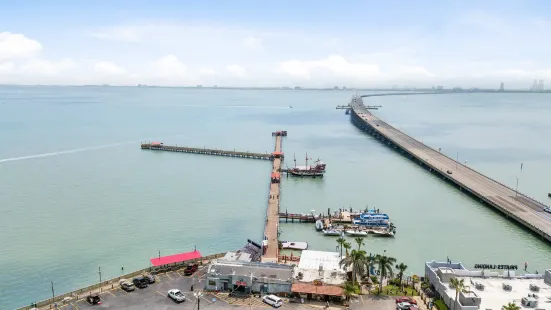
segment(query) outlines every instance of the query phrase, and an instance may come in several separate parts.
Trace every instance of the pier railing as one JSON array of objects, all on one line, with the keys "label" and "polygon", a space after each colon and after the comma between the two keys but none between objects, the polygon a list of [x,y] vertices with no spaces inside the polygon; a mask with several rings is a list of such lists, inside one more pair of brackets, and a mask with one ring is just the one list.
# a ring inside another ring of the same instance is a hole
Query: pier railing
[{"label": "pier railing", "polygon": [[235,151],[205,148],[196,148],[180,146],[172,146],[159,144],[141,143],[141,149],[161,151],[179,152],[184,153],[198,154],[220,156],[240,158],[256,159],[265,160],[273,160],[274,157],[273,154],[267,153],[262,153]]},{"label": "pier railing", "polygon": [[[144,268],[136,271],[113,278],[82,288],[56,296],[36,303],[36,307],[37,308],[44,308],[49,306],[53,310],[56,302],[59,308],[65,304],[63,300],[66,298],[71,298],[70,302],[74,302],[86,298],[89,294],[98,293],[118,287],[120,279],[127,279],[131,280],[132,278],[146,273],[150,273],[153,275],[162,274],[167,272],[179,270],[186,267],[188,264],[195,263],[202,265],[210,263],[210,261],[225,256],[226,252],[210,255],[199,258],[161,266]],[[17,309],[18,310],[28,310],[34,308],[35,306],[28,305]]]}]

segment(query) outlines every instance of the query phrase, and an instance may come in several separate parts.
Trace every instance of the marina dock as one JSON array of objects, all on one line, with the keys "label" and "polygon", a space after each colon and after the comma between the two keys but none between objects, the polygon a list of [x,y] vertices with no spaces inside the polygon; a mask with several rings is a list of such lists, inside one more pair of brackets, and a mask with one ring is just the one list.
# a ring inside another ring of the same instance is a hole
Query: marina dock
[{"label": "marina dock", "polygon": [[235,151],[224,150],[204,148],[196,148],[181,146],[173,146],[165,145],[159,142],[152,142],[148,143],[141,143],[141,149],[148,150],[178,152],[196,154],[219,156],[253,159],[266,160],[274,160],[274,154],[264,153],[259,153]]},{"label": "marina dock", "polygon": [[422,143],[388,124],[371,113],[368,107],[364,106],[363,99],[372,95],[354,96],[350,105],[352,123],[378,140],[406,156],[431,172],[436,174],[458,187],[461,191],[465,191],[474,197],[500,211],[508,217],[515,220],[546,240],[551,242],[551,216],[543,211],[545,205],[495,180],[490,178],[459,162],[447,156],[440,151]]},{"label": "marina dock", "polygon": [[283,159],[282,144],[282,137],[287,135],[286,130],[284,135],[280,132],[272,133],[275,137],[275,142],[273,164],[270,180],[270,187],[265,227],[264,242],[265,248],[261,260],[263,262],[271,262],[278,263],[279,245],[278,239],[279,219],[280,191],[280,172]]}]

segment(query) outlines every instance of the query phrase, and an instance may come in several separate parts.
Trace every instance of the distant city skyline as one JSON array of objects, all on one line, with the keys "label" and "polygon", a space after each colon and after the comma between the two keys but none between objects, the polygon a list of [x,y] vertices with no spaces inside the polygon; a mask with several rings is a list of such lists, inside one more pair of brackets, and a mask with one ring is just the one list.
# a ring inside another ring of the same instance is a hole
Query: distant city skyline
[{"label": "distant city skyline", "polygon": [[551,47],[544,39],[544,34],[551,33],[551,3],[544,1],[447,1],[443,2],[398,0],[391,3],[363,1],[284,1],[260,4],[251,0],[228,2],[217,0],[206,3],[167,0],[154,2],[121,0],[108,2],[75,2],[66,0],[36,1],[4,3],[0,12],[0,84],[82,85],[86,84],[184,86],[205,85],[267,87],[293,86],[327,88],[342,84],[349,88],[386,88],[396,85],[418,88],[430,85],[446,85],[450,87],[499,89],[502,81],[507,89],[534,89],[532,81],[551,80]]}]

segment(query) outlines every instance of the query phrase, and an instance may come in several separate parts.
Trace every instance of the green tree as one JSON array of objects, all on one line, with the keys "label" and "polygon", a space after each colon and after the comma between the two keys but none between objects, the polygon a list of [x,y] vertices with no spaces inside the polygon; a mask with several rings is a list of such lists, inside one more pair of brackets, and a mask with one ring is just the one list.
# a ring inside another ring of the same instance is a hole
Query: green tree
[{"label": "green tree", "polygon": [[464,293],[468,292],[466,288],[467,288],[464,282],[464,279],[460,279],[453,277],[450,281],[451,286],[455,289],[456,293],[456,295],[453,309],[455,310],[459,295],[460,292]]},{"label": "green tree", "polygon": [[349,256],[349,251],[351,248],[352,247],[350,242],[345,242],[343,245],[344,249],[345,247],[346,252],[346,256]]},{"label": "green tree", "polygon": [[350,298],[355,292],[356,291],[356,287],[351,283],[350,282],[346,281],[343,286],[344,292],[345,297],[347,301],[351,299]]},{"label": "green tree", "polygon": [[361,250],[361,246],[365,245],[364,238],[362,237],[356,237],[355,240],[356,244],[357,242],[358,250]]},{"label": "green tree", "polygon": [[392,277],[394,273],[393,268],[394,264],[396,263],[396,259],[395,258],[384,255],[377,255],[375,259],[378,266],[379,271],[380,275],[379,292],[382,292],[383,283],[383,279],[387,277]]},{"label": "green tree", "polygon": [[362,250],[352,250],[349,256],[347,256],[340,261],[340,266],[343,267],[343,266],[347,268],[352,267],[352,284],[355,284],[357,276],[363,274],[365,271],[367,261],[366,260],[366,252]]},{"label": "green tree", "polygon": [[513,302],[509,302],[508,304],[503,306],[502,309],[503,310],[520,310],[521,308]]},{"label": "green tree", "polygon": [[402,286],[404,273],[408,267],[408,266],[403,263],[402,263],[395,265],[396,270],[398,273],[397,277],[399,278],[400,287],[402,290]]},{"label": "green tree", "polygon": [[340,256],[342,259],[342,253],[345,242],[346,244],[346,239],[345,239],[341,237],[340,237],[335,241],[338,243],[340,250]]}]

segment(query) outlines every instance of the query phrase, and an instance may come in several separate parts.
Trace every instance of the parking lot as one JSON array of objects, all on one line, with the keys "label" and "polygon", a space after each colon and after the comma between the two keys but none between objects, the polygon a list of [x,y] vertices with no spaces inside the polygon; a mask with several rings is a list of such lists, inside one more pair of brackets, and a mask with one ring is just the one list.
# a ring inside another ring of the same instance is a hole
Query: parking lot
[{"label": "parking lot", "polygon": [[[204,273],[205,269],[200,269],[193,277],[184,276],[183,271],[174,271],[156,275],[156,282],[143,289],[136,288],[135,291],[127,292],[117,287],[104,291],[100,294],[101,300],[101,305],[90,305],[83,299],[78,300],[59,307],[59,309],[68,310],[99,309],[137,309],[141,310],[158,309],[197,309],[197,299],[191,290],[191,286],[193,283],[196,290],[204,286]],[[201,309],[231,309],[270,308],[270,306],[262,302],[261,298],[255,297],[241,298],[229,297],[227,293],[214,294],[204,293],[200,300],[200,305]],[[281,308],[288,309],[313,309],[322,308],[320,305],[292,303],[285,302]],[[179,289],[186,297],[186,301],[181,303],[176,303],[166,295],[170,289]]]}]

